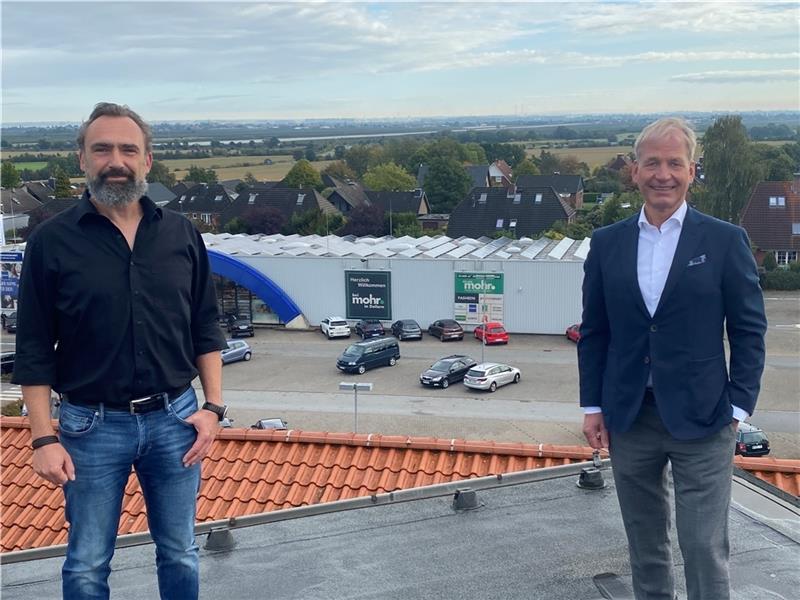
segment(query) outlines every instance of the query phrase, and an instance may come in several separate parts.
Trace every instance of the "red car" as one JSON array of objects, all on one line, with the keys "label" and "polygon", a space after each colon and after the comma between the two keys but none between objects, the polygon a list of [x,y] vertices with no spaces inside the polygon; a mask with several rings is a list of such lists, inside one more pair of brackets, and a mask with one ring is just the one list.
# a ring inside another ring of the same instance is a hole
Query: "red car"
[{"label": "red car", "polygon": [[566,337],[571,340],[577,343],[581,339],[580,328],[580,323],[572,325],[566,329]]},{"label": "red car", "polygon": [[485,340],[485,344],[507,344],[509,340],[509,336],[501,322],[490,322],[489,323],[478,325],[474,330],[474,337],[479,340]]}]

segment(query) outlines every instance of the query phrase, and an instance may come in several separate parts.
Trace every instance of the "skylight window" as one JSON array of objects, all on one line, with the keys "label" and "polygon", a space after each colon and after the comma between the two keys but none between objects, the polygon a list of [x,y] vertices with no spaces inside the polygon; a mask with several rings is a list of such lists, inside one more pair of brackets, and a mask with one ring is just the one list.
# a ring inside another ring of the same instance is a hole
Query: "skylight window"
[{"label": "skylight window", "polygon": [[543,193],[537,193],[535,196],[535,201],[534,199],[535,204],[541,204],[543,195],[541,194]]},{"label": "skylight window", "polygon": [[193,203],[196,198],[197,197],[193,195],[190,199],[190,203]]},{"label": "skylight window", "polygon": [[517,220],[515,219],[511,219],[509,223],[509,227],[512,228],[516,227],[517,223]]},{"label": "skylight window", "polygon": [[503,228],[504,220],[505,219],[501,218],[496,220],[496,227],[497,229],[501,229]]},{"label": "skylight window", "polygon": [[181,196],[179,202],[181,202],[185,201],[186,197],[185,193],[184,195]]},{"label": "skylight window", "polygon": [[222,201],[223,197],[222,195],[217,195],[214,200],[215,202],[219,202]]},{"label": "skylight window", "polygon": [[484,204],[487,202],[487,193],[481,193],[481,194],[478,200],[479,203]]},{"label": "skylight window", "polygon": [[792,235],[800,235],[800,223],[793,223],[792,226]]},{"label": "skylight window", "polygon": [[298,194],[296,203],[298,206],[302,205],[305,197],[305,194]]},{"label": "skylight window", "polygon": [[514,198],[513,203],[516,204],[520,204],[521,200],[521,195],[522,194],[518,193],[514,195]]},{"label": "skylight window", "polygon": [[257,194],[253,193],[252,193],[249,195],[248,204],[252,205],[255,203],[255,199]]}]

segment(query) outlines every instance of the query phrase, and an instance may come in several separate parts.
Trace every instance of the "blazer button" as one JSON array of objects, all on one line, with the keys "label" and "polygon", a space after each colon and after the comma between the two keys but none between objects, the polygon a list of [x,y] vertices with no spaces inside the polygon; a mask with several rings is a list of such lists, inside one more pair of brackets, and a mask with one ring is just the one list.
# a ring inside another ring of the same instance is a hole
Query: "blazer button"
[{"label": "blazer button", "polygon": [[650,364],[650,357],[648,356],[647,355],[644,359],[644,363],[646,364]]},{"label": "blazer button", "polygon": [[650,326],[650,331],[652,332],[656,332],[658,329],[657,325],[654,324]]}]

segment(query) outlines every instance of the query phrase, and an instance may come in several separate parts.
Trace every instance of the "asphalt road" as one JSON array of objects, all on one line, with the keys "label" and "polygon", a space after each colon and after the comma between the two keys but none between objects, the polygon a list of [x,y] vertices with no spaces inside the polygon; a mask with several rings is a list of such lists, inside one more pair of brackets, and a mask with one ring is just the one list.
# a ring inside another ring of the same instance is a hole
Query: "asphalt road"
[{"label": "asphalt road", "polygon": [[[417,376],[439,357],[451,354],[467,354],[481,361],[481,343],[467,336],[463,341],[443,342],[425,335],[422,341],[401,342],[401,358],[395,367],[376,368],[362,375],[345,375],[336,369],[335,360],[345,347],[359,338],[328,340],[318,332],[257,329],[255,337],[245,340],[253,346],[253,360],[224,367],[224,396],[236,426],[248,426],[260,418],[283,417],[291,428],[309,431],[358,432],[569,445],[585,445],[580,429],[582,414],[577,404],[578,392],[575,344],[562,336],[512,335],[509,345],[483,348],[485,360],[510,363],[522,370],[522,382],[502,387],[493,393],[470,390],[461,384],[451,385],[447,390],[420,386]],[[768,433],[773,449],[772,456],[800,459],[800,292],[767,292],[765,299],[769,323],[766,365],[758,408],[750,421]],[[373,392],[359,392],[357,423],[355,419],[353,393],[338,390],[341,382],[373,382]],[[15,336],[3,335],[3,350],[13,348]]]},{"label": "asphalt road", "polygon": [[[514,335],[507,346],[483,348],[486,360],[509,363],[521,369],[523,377],[519,384],[502,387],[496,393],[478,392],[456,383],[445,390],[420,386],[418,375],[438,358],[451,354],[467,354],[481,361],[481,343],[468,337],[459,342],[443,342],[425,335],[422,341],[401,342],[401,358],[396,366],[373,369],[362,375],[346,375],[335,369],[336,358],[346,346],[359,338],[328,340],[318,332],[257,329],[256,337],[248,340],[254,352],[251,362],[226,365],[224,372],[225,398],[236,426],[248,426],[260,418],[283,417],[291,428],[309,431],[353,431],[388,434],[563,444],[585,444],[580,429],[582,414],[577,405],[578,392],[575,344],[560,336]],[[773,448],[773,456],[800,458],[800,294],[794,292],[768,293],[765,299],[770,326],[767,336],[768,355],[758,408],[750,421],[768,432]],[[373,392],[359,392],[356,424],[353,393],[338,390],[340,382],[373,382]]]}]

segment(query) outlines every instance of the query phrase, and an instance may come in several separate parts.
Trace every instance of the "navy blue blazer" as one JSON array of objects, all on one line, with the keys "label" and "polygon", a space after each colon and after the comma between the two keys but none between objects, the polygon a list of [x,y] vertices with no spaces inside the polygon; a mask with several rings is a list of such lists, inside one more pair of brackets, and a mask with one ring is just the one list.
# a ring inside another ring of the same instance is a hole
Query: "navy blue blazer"
[{"label": "navy blue blazer", "polygon": [[[601,406],[608,431],[621,433],[629,429],[640,411],[648,375],[652,371],[654,396],[663,423],[673,437],[686,440],[706,437],[732,422],[732,403],[752,414],[756,404],[764,364],[766,319],[756,266],[745,230],[688,208],[675,254],[656,312],[651,318],[639,289],[637,269],[638,215],[594,231],[584,268],[583,314],[578,352],[581,406]],[[727,365],[723,340],[726,330],[730,348],[730,369]]]}]

